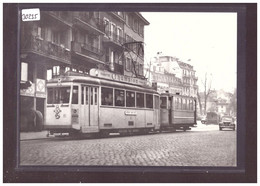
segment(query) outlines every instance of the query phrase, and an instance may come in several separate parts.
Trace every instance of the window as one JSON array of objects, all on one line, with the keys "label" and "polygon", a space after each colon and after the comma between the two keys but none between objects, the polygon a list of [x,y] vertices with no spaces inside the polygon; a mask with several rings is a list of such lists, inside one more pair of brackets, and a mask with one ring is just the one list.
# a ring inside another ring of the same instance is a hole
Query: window
[{"label": "window", "polygon": [[78,104],[78,86],[73,86],[72,95],[72,104]]},{"label": "window", "polygon": [[110,34],[110,27],[109,20],[108,20],[104,18],[105,32],[108,37]]},{"label": "window", "polygon": [[159,96],[154,96],[154,104],[155,102],[154,107],[155,109],[159,109]]},{"label": "window", "polygon": [[52,73],[53,71],[53,76],[58,76],[60,73],[60,67],[58,66],[53,66],[53,70]]},{"label": "window", "polygon": [[146,94],[146,108],[153,108],[153,95],[149,94]]},{"label": "window", "polygon": [[139,33],[142,37],[144,34],[144,26],[145,25],[141,24],[139,26]]},{"label": "window", "polygon": [[116,29],[116,25],[112,23],[111,24],[110,36],[114,39],[115,39]]},{"label": "window", "polygon": [[69,103],[70,93],[70,87],[61,87],[57,88],[48,88],[47,91],[48,96],[47,97],[47,104],[60,104]]},{"label": "window", "polygon": [[124,90],[119,90],[115,89],[115,106],[125,106],[125,94]]},{"label": "window", "polygon": [[108,88],[102,87],[101,90],[101,97],[102,101],[101,104],[104,105],[108,105],[112,106],[113,104],[113,90],[112,88]]},{"label": "window", "polygon": [[126,58],[126,69],[127,71],[131,71],[131,59],[130,58]]},{"label": "window", "polygon": [[139,67],[139,75],[143,75],[143,64],[140,64]]},{"label": "window", "polygon": [[[83,87],[82,86],[81,97],[81,104],[89,105],[88,104],[88,87]],[[84,97],[84,90],[85,92],[85,100]],[[83,89],[85,88],[85,90]]]},{"label": "window", "polygon": [[135,31],[138,31],[138,20],[136,19],[134,19],[134,23],[133,28]]},{"label": "window", "polygon": [[93,105],[97,105],[97,90],[99,90],[95,87],[90,87],[90,104]]},{"label": "window", "polygon": [[160,100],[160,108],[165,109],[167,109],[167,97],[161,97]]},{"label": "window", "polygon": [[129,25],[129,17],[128,13],[125,14],[126,24]]},{"label": "window", "polygon": [[117,39],[120,43],[122,39],[122,29],[119,27],[117,27]]},{"label": "window", "polygon": [[137,98],[136,99],[137,107],[139,107],[143,108],[144,106],[144,94],[142,93],[137,93],[136,96]]},{"label": "window", "polygon": [[59,31],[53,31],[52,34],[52,42],[58,44],[60,43],[60,36],[58,32]]},{"label": "window", "polygon": [[135,107],[135,93],[130,91],[126,91],[126,106],[129,107]]},{"label": "window", "polygon": [[21,81],[28,81],[28,63],[26,63],[22,62],[21,65]]},{"label": "window", "polygon": [[84,87],[82,87],[81,92],[81,104],[84,105]]},{"label": "window", "polygon": [[182,109],[185,110],[186,108],[186,99],[183,99],[183,105]]}]

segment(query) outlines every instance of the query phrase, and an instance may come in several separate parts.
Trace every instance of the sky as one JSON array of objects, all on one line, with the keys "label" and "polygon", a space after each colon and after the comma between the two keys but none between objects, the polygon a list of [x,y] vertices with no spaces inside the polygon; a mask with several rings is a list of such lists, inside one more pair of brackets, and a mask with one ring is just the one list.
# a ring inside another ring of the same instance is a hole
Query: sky
[{"label": "sky", "polygon": [[177,57],[185,62],[189,59],[192,60],[188,63],[193,66],[198,77],[198,85],[201,86],[206,72],[212,79],[212,88],[218,90],[222,89],[231,92],[236,88],[237,70],[237,13],[201,13],[155,12],[142,12],[142,14],[151,25],[145,26],[144,34],[145,60],[149,61],[152,57],[156,56],[157,52],[162,52],[162,55],[168,55]]}]

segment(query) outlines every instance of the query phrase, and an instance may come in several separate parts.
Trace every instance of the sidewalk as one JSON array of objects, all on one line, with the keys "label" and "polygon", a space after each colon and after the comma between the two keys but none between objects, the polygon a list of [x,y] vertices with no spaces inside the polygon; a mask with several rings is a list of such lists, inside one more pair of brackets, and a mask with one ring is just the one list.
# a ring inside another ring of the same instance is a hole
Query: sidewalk
[{"label": "sidewalk", "polygon": [[21,132],[20,135],[20,140],[26,140],[37,139],[41,139],[48,138],[47,136],[48,132],[46,131],[41,131],[39,132]]}]

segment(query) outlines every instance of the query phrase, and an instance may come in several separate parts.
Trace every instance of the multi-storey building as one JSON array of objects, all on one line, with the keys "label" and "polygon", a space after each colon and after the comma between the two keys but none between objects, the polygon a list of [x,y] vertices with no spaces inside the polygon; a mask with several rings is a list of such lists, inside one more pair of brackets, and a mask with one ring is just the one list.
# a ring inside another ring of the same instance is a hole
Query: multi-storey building
[{"label": "multi-storey building", "polygon": [[195,75],[195,71],[192,66],[187,63],[181,62],[178,58],[171,56],[163,55],[162,55],[155,57],[150,66],[148,64],[147,66],[149,72],[147,76],[147,78],[149,78],[152,83],[156,83],[159,92],[163,92],[167,91],[171,93],[177,93],[194,97],[196,97],[197,85],[196,86],[197,81],[197,77]]},{"label": "multi-storey building", "polygon": [[23,115],[27,115],[33,110],[38,110],[44,115],[44,109],[46,94],[46,83],[48,79],[61,74],[69,70],[82,73],[88,73],[91,68],[97,68],[110,71],[114,73],[130,76],[139,77],[143,77],[143,49],[142,44],[144,40],[144,26],[150,24],[139,12],[101,12],[59,11],[45,11],[41,13],[41,20],[32,22],[21,22],[20,44],[21,84],[20,97],[22,128],[28,128],[28,121]]},{"label": "multi-storey building", "polygon": [[193,66],[187,63],[183,62],[179,60],[177,61],[180,67],[182,71],[182,81],[183,85],[182,92],[183,95],[187,95],[195,97],[197,97],[197,88],[198,90],[197,82],[198,78],[195,76],[195,72],[196,72],[193,68]]}]

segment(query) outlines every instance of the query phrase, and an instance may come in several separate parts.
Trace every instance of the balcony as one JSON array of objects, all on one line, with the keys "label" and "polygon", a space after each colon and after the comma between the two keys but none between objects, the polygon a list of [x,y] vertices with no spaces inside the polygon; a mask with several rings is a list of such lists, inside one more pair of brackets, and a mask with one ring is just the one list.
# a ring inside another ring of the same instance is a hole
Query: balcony
[{"label": "balcony", "polygon": [[125,39],[122,37],[114,33],[112,33],[110,32],[108,37],[104,37],[103,40],[104,44],[105,44],[116,47],[120,49],[121,48],[122,50],[123,46],[121,46],[125,43]]},{"label": "balcony", "polygon": [[86,43],[72,42],[72,45],[73,51],[81,53],[85,55],[89,55],[89,53],[96,54],[94,55],[99,56],[103,54],[103,51],[98,48],[95,47],[91,45]]},{"label": "balcony", "polygon": [[36,36],[32,36],[32,34],[29,38],[22,43],[21,50],[22,53],[30,53],[38,55],[49,58],[56,61],[65,63],[70,64],[71,58],[71,54],[70,50],[65,48],[60,45],[44,40],[43,39]]},{"label": "balcony", "polygon": [[105,25],[103,21],[104,20],[98,19],[100,18],[95,18],[94,15],[90,14],[90,12],[80,12],[75,18],[75,25],[80,27],[81,28],[88,31],[90,33],[96,35],[104,35],[105,29]]},{"label": "balcony", "polygon": [[183,74],[183,78],[191,78],[191,76],[187,74]]},{"label": "balcony", "polygon": [[104,55],[103,51],[89,44],[85,43],[83,43],[72,41],[72,51],[77,60],[74,61],[77,63],[81,61],[82,62],[86,61],[90,62],[94,64],[106,64],[102,61],[101,60],[103,53]]},{"label": "balcony", "polygon": [[195,80],[198,80],[198,77],[197,76],[193,76],[191,77]]},{"label": "balcony", "polygon": [[[60,23],[71,27],[72,25],[72,16],[66,11],[42,11],[44,12],[43,16],[47,15],[46,16],[47,19],[47,17],[50,18],[49,21],[53,22],[53,20],[57,20],[59,24]],[[55,21],[54,25],[56,23]]]}]

